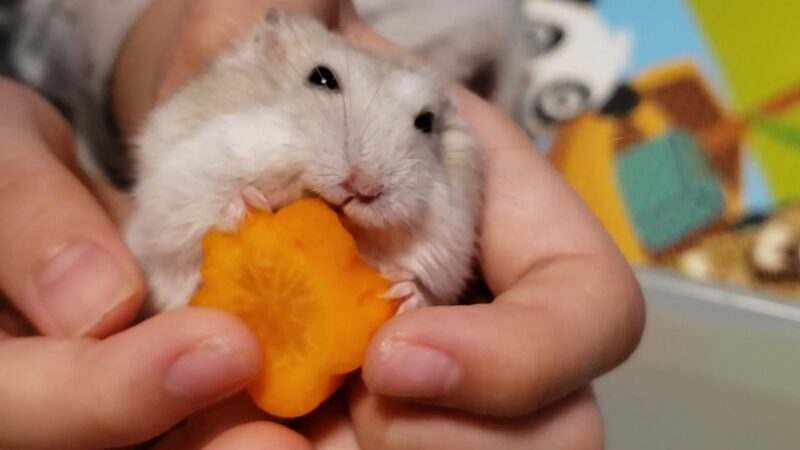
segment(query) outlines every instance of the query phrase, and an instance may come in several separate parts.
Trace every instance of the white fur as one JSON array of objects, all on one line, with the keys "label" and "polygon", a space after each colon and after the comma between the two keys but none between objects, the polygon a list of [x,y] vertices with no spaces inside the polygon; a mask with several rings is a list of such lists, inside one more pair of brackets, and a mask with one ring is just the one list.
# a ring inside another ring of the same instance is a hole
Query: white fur
[{"label": "white fur", "polygon": [[[138,140],[138,181],[134,192],[135,210],[127,231],[127,241],[144,266],[150,290],[149,314],[185,305],[198,285],[202,236],[214,227],[229,228],[238,213],[239,194],[247,185],[258,188],[272,207],[279,208],[312,192],[343,209],[345,224],[354,235],[364,256],[385,274],[398,269],[411,271],[431,295],[428,302],[455,303],[470,274],[482,188],[479,152],[474,141],[462,127],[438,77],[425,68],[359,51],[311,20],[277,14],[239,44],[230,54],[223,56],[151,117]],[[382,195],[370,203],[352,202],[342,184],[355,167],[384,184]],[[308,75],[318,64],[332,68],[343,91],[335,94],[305,82]],[[414,128],[415,117],[425,110],[437,115],[436,132],[427,135]]]}]

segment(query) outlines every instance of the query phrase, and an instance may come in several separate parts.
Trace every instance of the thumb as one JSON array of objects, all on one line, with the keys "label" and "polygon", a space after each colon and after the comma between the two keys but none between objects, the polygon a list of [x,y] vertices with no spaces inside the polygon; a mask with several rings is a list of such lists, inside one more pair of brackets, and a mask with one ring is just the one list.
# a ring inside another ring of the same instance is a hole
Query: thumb
[{"label": "thumb", "polygon": [[0,423],[0,449],[78,449],[117,447],[139,443],[162,433],[196,411],[240,391],[256,375],[260,362],[260,352],[257,343],[249,332],[233,318],[221,312],[191,308],[161,315],[106,340],[38,338],[0,340]]}]

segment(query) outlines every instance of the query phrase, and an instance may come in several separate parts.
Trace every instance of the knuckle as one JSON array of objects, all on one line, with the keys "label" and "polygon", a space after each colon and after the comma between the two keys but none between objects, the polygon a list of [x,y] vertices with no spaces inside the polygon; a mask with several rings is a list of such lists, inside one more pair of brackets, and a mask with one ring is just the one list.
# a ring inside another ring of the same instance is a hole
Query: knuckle
[{"label": "knuckle", "polygon": [[39,193],[41,188],[31,181],[37,179],[38,171],[16,165],[10,172],[0,176],[0,214],[3,219],[0,225],[0,240],[4,241],[3,245],[15,246],[21,244],[21,237],[25,236],[27,230],[31,230],[31,225],[42,218],[43,214]]},{"label": "knuckle", "polygon": [[[22,161],[8,168],[9,172],[0,177],[0,212],[3,218],[0,233],[0,238],[10,243],[24,241],[25,236],[40,228],[41,224],[52,223],[54,210],[58,208],[65,198],[72,194],[72,190],[65,186],[59,173],[48,173],[32,164],[26,166]],[[32,238],[40,239],[37,232]]]},{"label": "knuckle", "polygon": [[[4,131],[13,136],[19,136],[21,132],[28,132],[28,138],[38,139],[51,148],[53,154],[68,162],[74,161],[72,141],[72,129],[68,122],[55,107],[44,98],[30,89],[12,81],[0,77],[0,102],[5,108],[2,112],[3,119],[0,125]],[[5,111],[13,111],[13,114],[5,114]]]}]

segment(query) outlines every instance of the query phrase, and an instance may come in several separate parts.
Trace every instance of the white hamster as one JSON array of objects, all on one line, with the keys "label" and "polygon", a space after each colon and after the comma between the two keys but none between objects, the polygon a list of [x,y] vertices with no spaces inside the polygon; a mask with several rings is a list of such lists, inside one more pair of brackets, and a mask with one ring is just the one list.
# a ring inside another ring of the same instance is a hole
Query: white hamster
[{"label": "white hamster", "polygon": [[444,82],[426,66],[359,50],[311,19],[272,10],[255,30],[220,57],[149,117],[135,144],[136,183],[133,192],[134,209],[126,230],[126,240],[143,266],[150,290],[146,315],[186,305],[199,284],[199,268],[202,260],[201,239],[211,228],[235,229],[249,206],[277,209],[303,197],[318,196],[337,208],[368,262],[396,283],[387,296],[405,300],[403,309],[456,302],[471,275],[483,189],[480,151],[447,96]]}]

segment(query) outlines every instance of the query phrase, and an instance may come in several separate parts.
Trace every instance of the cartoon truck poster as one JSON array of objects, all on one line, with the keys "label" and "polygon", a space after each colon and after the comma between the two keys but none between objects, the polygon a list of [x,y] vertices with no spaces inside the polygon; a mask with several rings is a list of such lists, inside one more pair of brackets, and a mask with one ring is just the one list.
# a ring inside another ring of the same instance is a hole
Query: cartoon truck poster
[{"label": "cartoon truck poster", "polygon": [[638,104],[623,116],[586,115],[559,129],[551,156],[552,162],[590,205],[629,258],[637,262],[656,260],[687,244],[700,235],[718,228],[741,213],[741,126],[720,105],[691,63],[671,65],[652,71],[633,81],[632,85],[640,97]]},{"label": "cartoon truck poster", "polygon": [[[775,204],[800,197],[800,79],[800,57],[800,41],[792,36],[795,29],[791,18],[800,17],[800,2],[781,2],[783,8],[764,8],[746,0],[735,0],[725,3],[725,14],[717,14],[720,5],[709,0],[642,2],[605,0],[592,5],[597,19],[609,22],[604,29],[622,26],[631,32],[632,42],[627,69],[621,70],[617,52],[611,51],[607,60],[619,77],[615,82],[617,90],[602,107],[587,107],[555,129],[550,159],[596,213],[630,260],[640,263],[661,263],[710,234],[726,232],[745,213],[769,208]],[[569,0],[530,0],[529,4],[562,4]],[[619,86],[629,86],[626,97],[619,99]],[[744,36],[739,32],[744,29],[757,30]],[[535,71],[529,75],[535,85]]]}]

